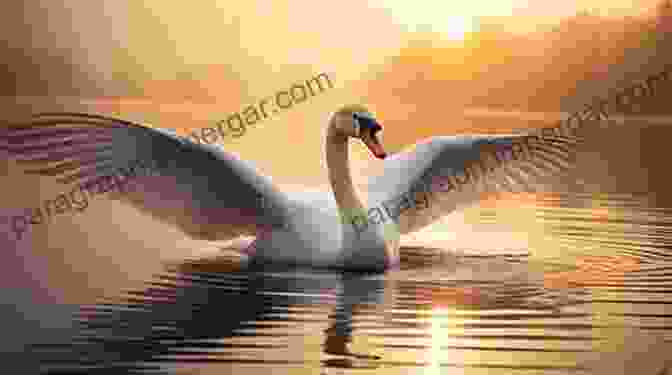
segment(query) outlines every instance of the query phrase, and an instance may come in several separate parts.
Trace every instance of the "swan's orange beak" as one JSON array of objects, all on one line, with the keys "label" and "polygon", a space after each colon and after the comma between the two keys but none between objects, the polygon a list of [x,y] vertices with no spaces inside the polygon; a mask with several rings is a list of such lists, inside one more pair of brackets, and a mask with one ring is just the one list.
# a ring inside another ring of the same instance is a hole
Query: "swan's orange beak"
[{"label": "swan's orange beak", "polygon": [[376,157],[380,159],[385,159],[387,155],[385,151],[376,134],[379,131],[383,129],[380,125],[376,124],[377,126],[374,128],[363,129],[361,137],[360,137],[364,143],[368,148],[374,155]]}]

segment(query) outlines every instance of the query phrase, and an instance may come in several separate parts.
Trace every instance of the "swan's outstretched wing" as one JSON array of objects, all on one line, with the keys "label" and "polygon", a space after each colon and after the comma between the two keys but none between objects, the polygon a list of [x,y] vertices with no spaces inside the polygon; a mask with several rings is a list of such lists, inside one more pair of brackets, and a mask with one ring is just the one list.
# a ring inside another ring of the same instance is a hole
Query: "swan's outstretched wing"
[{"label": "swan's outstretched wing", "polygon": [[[113,191],[110,196],[119,198],[163,221],[175,225],[194,238],[213,240],[231,239],[243,235],[254,235],[269,225],[284,225],[287,221],[285,196],[277,191],[268,179],[258,174],[252,166],[214,145],[195,144],[185,138],[123,120],[95,115],[75,113],[52,113],[35,115],[25,122],[0,128],[0,149],[26,168],[26,173],[50,176],[67,185],[73,184],[83,194],[96,195]],[[71,191],[72,187],[68,185],[63,191]]]},{"label": "swan's outstretched wing", "polygon": [[[383,174],[370,180],[369,204],[370,208],[363,226],[361,219],[353,223],[360,228],[386,221],[390,217],[399,223],[399,231],[403,234],[418,230],[461,205],[478,200],[483,192],[497,192],[534,190],[535,186],[546,178],[567,170],[573,164],[578,145],[585,139],[585,130],[600,120],[608,119],[608,109],[623,110],[625,105],[640,104],[649,97],[662,92],[662,85],[672,77],[672,66],[666,64],[664,70],[613,94],[609,99],[596,99],[582,110],[559,122],[555,127],[541,129],[527,134],[499,136],[484,136],[436,137],[416,146],[414,151],[402,154],[385,161]],[[387,217],[380,212],[381,207],[388,212]]]},{"label": "swan's outstretched wing", "polygon": [[[576,127],[561,126],[556,131],[550,130],[541,137],[537,134],[503,135],[478,135],[433,137],[415,146],[413,151],[398,154],[384,161],[383,173],[370,179],[369,192],[369,222],[382,221],[379,217],[398,219],[400,233],[404,234],[418,230],[459,207],[479,200],[484,193],[535,191],[546,178],[558,175],[572,166],[576,149],[582,140],[580,129],[584,128],[585,122]],[[371,212],[377,208],[385,210]]]}]

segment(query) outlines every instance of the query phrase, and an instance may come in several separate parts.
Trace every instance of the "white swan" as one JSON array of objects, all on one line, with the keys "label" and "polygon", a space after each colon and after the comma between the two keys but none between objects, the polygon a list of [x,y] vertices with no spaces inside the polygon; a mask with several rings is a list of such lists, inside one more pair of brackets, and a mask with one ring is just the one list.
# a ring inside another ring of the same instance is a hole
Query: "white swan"
[{"label": "white swan", "polygon": [[[113,174],[140,160],[154,166],[156,173],[149,177],[138,177],[126,182],[123,200],[159,219],[177,226],[192,238],[222,241],[244,236],[255,236],[245,253],[252,264],[283,263],[362,270],[380,271],[399,264],[400,235],[420,229],[464,204],[477,201],[484,191],[530,190],[534,179],[569,167],[577,139],[575,129],[555,133],[554,142],[528,143],[535,137],[519,135],[434,137],[415,146],[413,151],[387,158],[376,134],[382,128],[364,106],[353,105],[341,108],[330,117],[326,138],[326,155],[333,194],[313,195],[302,193],[283,193],[249,164],[222,150],[221,146],[197,144],[182,137],[122,120],[95,115],[72,113],[37,114],[28,123],[9,126],[4,131],[5,150],[25,164],[47,163],[47,167],[27,172],[51,176],[64,175],[66,181],[79,181],[84,184],[100,176]],[[371,178],[367,205],[358,196],[349,171],[348,148],[350,138],[361,140],[376,157],[383,159],[384,174]],[[500,154],[499,160],[487,156],[492,147],[524,145],[525,158],[520,153]],[[365,214],[367,224],[347,222],[358,212]],[[488,171],[481,178],[475,178],[474,164]],[[437,180],[436,177],[455,176]]]}]

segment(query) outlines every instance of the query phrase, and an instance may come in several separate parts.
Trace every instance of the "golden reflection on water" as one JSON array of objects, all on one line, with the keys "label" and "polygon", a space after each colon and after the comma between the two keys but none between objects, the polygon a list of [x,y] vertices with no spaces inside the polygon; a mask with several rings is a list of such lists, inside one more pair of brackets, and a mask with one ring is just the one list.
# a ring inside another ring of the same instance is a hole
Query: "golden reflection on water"
[{"label": "golden reflection on water", "polygon": [[429,318],[430,322],[431,348],[428,354],[429,365],[426,369],[425,374],[430,375],[439,375],[441,372],[440,363],[443,358],[441,348],[447,344],[446,336],[447,337],[446,332],[443,332],[442,325],[448,319],[446,318],[448,309],[440,307],[436,307],[432,309],[432,314]]}]

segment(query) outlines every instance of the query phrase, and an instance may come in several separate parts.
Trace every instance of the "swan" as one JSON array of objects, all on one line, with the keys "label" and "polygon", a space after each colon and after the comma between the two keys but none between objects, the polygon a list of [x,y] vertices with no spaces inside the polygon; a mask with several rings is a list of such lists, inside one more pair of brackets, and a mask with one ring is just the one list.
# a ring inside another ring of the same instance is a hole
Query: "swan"
[{"label": "swan", "polygon": [[[6,126],[1,134],[5,144],[4,148],[18,163],[31,166],[45,164],[39,169],[26,170],[27,173],[63,177],[62,181],[76,181],[82,186],[140,161],[152,166],[154,172],[146,176],[118,178],[120,194],[110,194],[161,221],[178,227],[191,238],[210,241],[243,241],[242,258],[245,264],[265,267],[275,264],[307,265],[311,267],[380,272],[399,267],[400,236],[417,231],[456,209],[479,201],[484,192],[527,191],[535,188],[535,181],[543,179],[551,172],[566,171],[571,165],[581,126],[562,128],[543,139],[531,134],[436,136],[416,144],[412,150],[388,156],[377,134],[384,128],[364,105],[347,105],[332,113],[328,119],[325,142],[328,177],[333,192],[319,194],[282,192],[250,163],[226,151],[219,145],[197,143],[168,131],[102,115],[81,113],[38,113],[25,122]],[[384,173],[369,178],[368,203],[363,201],[353,183],[349,163],[349,145],[351,140],[362,141],[382,165]]]}]

